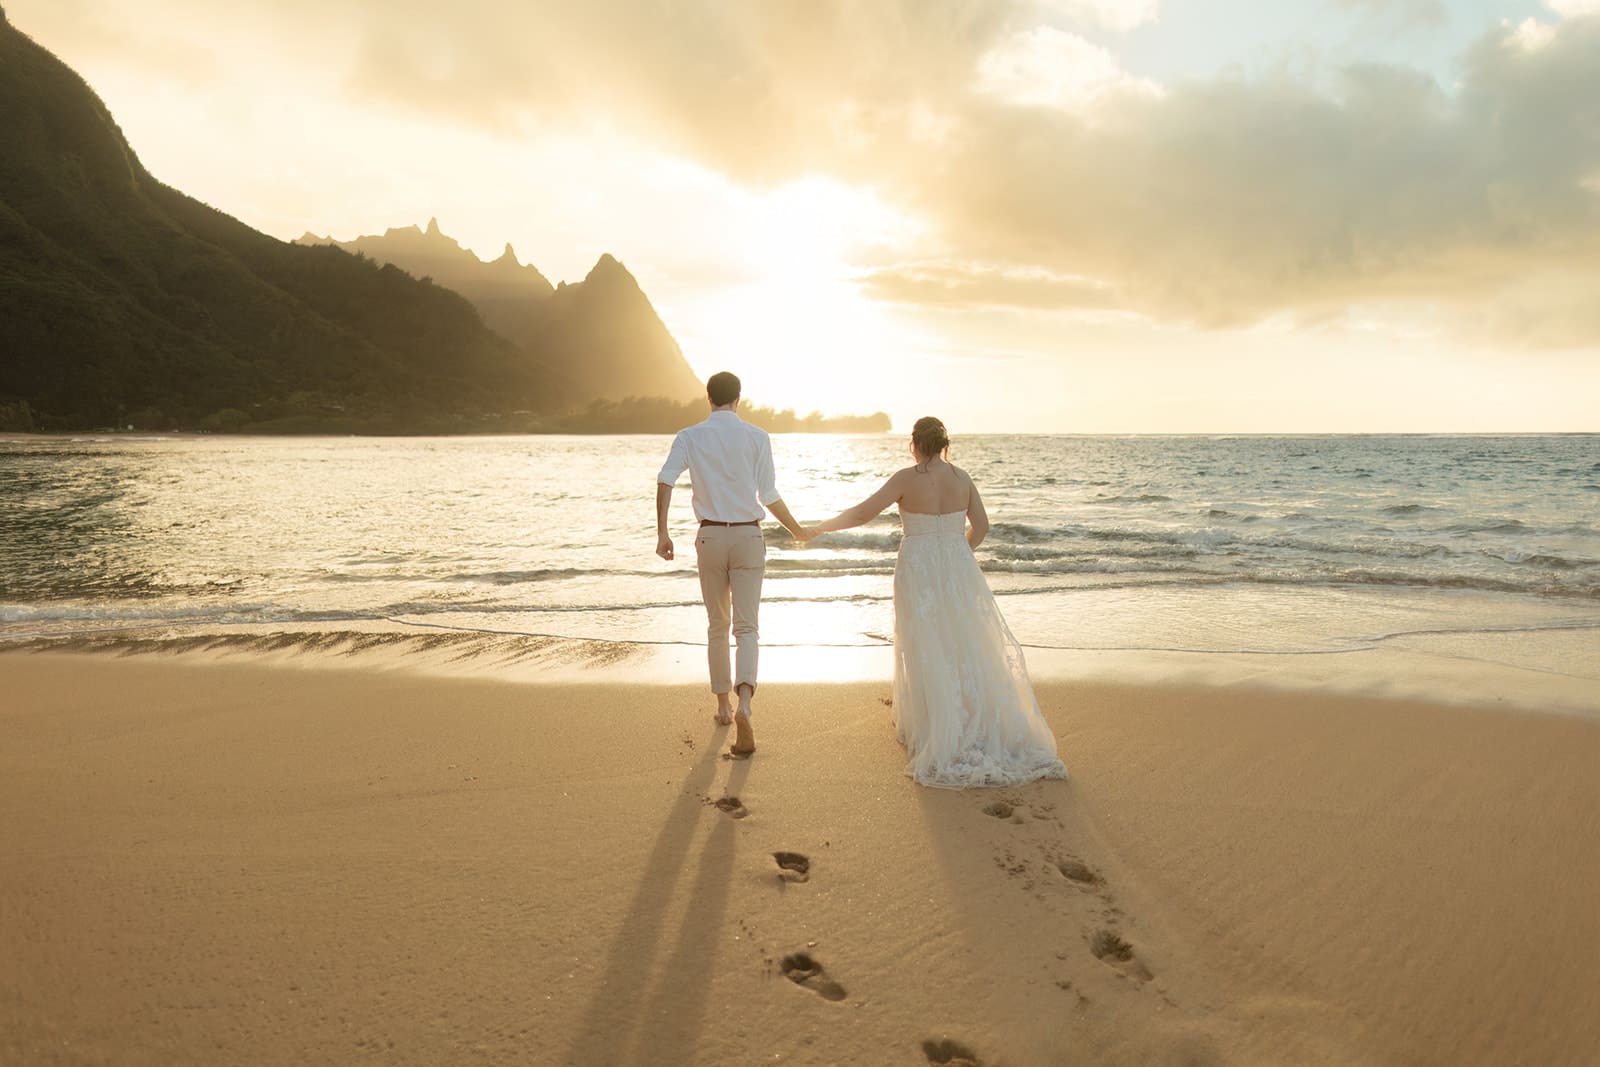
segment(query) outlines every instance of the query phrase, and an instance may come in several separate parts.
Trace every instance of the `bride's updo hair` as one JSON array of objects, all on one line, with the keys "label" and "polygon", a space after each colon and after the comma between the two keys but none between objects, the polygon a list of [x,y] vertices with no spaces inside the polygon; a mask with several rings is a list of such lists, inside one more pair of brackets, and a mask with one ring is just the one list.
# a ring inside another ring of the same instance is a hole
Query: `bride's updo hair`
[{"label": "bride's updo hair", "polygon": [[949,439],[945,426],[938,418],[928,416],[920,419],[914,424],[912,435],[912,446],[919,455],[930,458],[942,455],[949,447]]}]

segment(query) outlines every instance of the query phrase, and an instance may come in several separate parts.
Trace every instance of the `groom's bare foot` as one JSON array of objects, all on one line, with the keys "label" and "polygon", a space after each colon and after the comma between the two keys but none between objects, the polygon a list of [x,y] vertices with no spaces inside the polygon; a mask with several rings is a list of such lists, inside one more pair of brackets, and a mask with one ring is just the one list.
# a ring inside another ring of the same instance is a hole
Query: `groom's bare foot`
[{"label": "groom's bare foot", "polygon": [[755,739],[748,712],[746,708],[740,708],[734,719],[736,730],[736,738],[729,751],[733,756],[746,757],[754,753],[756,749]]},{"label": "groom's bare foot", "polygon": [[719,694],[719,702],[715,718],[716,723],[720,725],[728,725],[733,723],[733,708],[731,704]]}]

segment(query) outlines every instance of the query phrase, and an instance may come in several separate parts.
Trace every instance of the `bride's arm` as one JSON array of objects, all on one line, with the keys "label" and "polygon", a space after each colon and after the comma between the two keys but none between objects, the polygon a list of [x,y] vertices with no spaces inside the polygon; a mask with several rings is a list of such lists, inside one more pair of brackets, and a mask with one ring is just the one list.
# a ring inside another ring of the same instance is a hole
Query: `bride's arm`
[{"label": "bride's arm", "polygon": [[880,489],[861,503],[809,528],[812,535],[848,529],[862,525],[876,517],[890,504],[898,501],[903,494],[904,471],[890,477]]},{"label": "bride's arm", "polygon": [[986,510],[976,486],[969,478],[970,495],[967,513],[970,528],[967,535],[969,546],[975,550],[985,538],[990,526]]}]

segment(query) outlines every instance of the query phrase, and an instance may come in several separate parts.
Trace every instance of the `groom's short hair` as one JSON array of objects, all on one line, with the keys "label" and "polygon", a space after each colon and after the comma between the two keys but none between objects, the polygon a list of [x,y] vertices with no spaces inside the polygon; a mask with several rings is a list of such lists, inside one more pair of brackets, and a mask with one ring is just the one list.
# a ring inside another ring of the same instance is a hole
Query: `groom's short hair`
[{"label": "groom's short hair", "polygon": [[718,372],[709,378],[706,386],[708,398],[713,406],[720,407],[728,405],[739,399],[741,394],[741,383],[739,378],[730,372]]}]

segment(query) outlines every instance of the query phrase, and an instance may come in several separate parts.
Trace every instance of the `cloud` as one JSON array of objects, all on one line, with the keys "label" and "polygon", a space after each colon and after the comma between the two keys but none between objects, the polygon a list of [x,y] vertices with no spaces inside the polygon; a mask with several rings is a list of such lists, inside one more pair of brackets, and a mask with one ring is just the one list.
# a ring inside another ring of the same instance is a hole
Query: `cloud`
[{"label": "cloud", "polygon": [[1564,17],[1574,17],[1578,16],[1600,14],[1600,0],[1546,0],[1546,6],[1551,10]]},{"label": "cloud", "polygon": [[1059,275],[1037,270],[1002,269],[972,265],[936,264],[912,264],[879,269],[866,274],[860,281],[865,292],[876,299],[951,309],[990,308],[1014,308],[1040,310],[1115,309],[1117,301],[1107,285],[1091,279]]},{"label": "cloud", "polygon": [[[1352,67],[1334,96],[1282,79],[1181,85],[1158,97],[1127,95],[1091,124],[1066,113],[991,106],[970,112],[934,182],[919,188],[926,210],[944,220],[947,246],[967,258],[1105,279],[1133,309],[1210,326],[1236,326],[1285,310],[1311,312],[1367,300],[1403,299],[1470,306],[1505,298],[1530,275],[1593,281],[1600,244],[1600,201],[1589,184],[1600,170],[1600,19],[1560,23],[1545,46],[1528,52],[1507,27],[1490,32],[1468,54],[1461,89],[1449,94],[1418,73],[1391,67]],[[1502,317],[1501,330],[1540,343],[1598,343],[1600,331],[1584,340],[1589,317],[1565,316],[1571,329],[1534,331],[1532,314]]]},{"label": "cloud", "polygon": [[150,44],[164,34],[231,49],[230,62],[269,56],[283,78],[327,84],[357,102],[512,134],[613,126],[751,181],[781,183],[820,163],[831,166],[886,142],[938,133],[952,97],[965,95],[975,61],[1033,0],[764,0],[755,4],[720,0],[542,0],[537,4],[458,0],[444,6],[427,0],[273,0],[152,0],[133,6],[112,0],[18,0],[9,6],[13,21],[68,57],[90,48],[107,53],[120,35],[128,44],[119,61],[166,78],[181,64]]},{"label": "cloud", "polygon": [[1159,95],[1159,87],[1150,81],[1133,77],[1123,70],[1113,53],[1076,35],[1046,26],[1024,30],[1003,40],[978,60],[977,85],[979,91],[1020,106],[1050,107],[1070,111],[1091,112],[1109,97],[1127,92]]},{"label": "cloud", "polygon": [[1159,21],[1159,0],[1040,0],[1039,7],[1046,13],[1061,15],[1074,22],[1084,22],[1106,30],[1124,32]]},{"label": "cloud", "polygon": [[1336,5],[1341,8],[1358,11],[1402,25],[1438,26],[1448,21],[1448,13],[1444,0],[1335,0]]},{"label": "cloud", "polygon": [[367,28],[346,79],[350,90],[369,100],[507,128],[614,123],[745,180],[775,185],[820,166],[835,169],[907,140],[936,140],[953,97],[965,94],[975,59],[1008,24],[1013,4],[970,4],[956,0],[806,0],[732,5],[718,0],[556,0],[538,5],[506,5],[496,0],[456,0],[449,14],[409,20],[381,0],[350,0]]},{"label": "cloud", "polygon": [[226,63],[222,50],[193,31],[190,23],[165,28],[152,20],[131,20],[126,22],[89,0],[53,0],[36,10],[26,9],[19,20],[13,3],[13,23],[46,47],[56,48],[60,40],[71,42],[73,62],[84,57],[140,69],[155,80],[195,88],[212,87],[224,80]]},{"label": "cloud", "polygon": [[1534,17],[1528,17],[1510,29],[1508,40],[1526,52],[1534,52],[1554,40],[1556,32],[1556,24],[1546,23]]},{"label": "cloud", "polygon": [[1488,339],[1532,347],[1577,349],[1595,346],[1600,340],[1600,270],[1570,270],[1532,275],[1509,283],[1495,300],[1466,310],[1463,324]]}]

